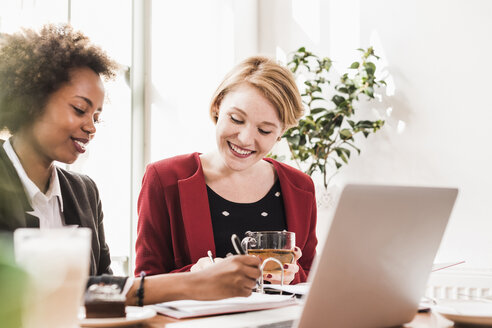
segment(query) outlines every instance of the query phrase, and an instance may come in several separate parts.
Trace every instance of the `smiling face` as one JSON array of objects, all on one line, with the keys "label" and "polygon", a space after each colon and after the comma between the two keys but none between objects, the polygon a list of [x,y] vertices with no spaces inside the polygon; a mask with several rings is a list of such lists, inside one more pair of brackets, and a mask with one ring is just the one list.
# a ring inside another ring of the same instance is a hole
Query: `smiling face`
[{"label": "smiling face", "polygon": [[104,89],[100,76],[88,67],[71,69],[70,76],[70,81],[64,84],[50,96],[42,114],[30,127],[25,127],[29,130],[28,135],[32,146],[37,155],[48,163],[56,161],[70,164],[74,162],[80,154],[84,152],[89,141],[93,138],[96,131],[95,124],[98,120],[101,112],[104,99]]},{"label": "smiling face", "polygon": [[240,85],[225,95],[220,104],[216,129],[216,139],[219,152],[226,166],[231,169],[237,171],[248,169],[267,155],[283,132],[283,127],[275,107],[254,87],[246,83]]}]

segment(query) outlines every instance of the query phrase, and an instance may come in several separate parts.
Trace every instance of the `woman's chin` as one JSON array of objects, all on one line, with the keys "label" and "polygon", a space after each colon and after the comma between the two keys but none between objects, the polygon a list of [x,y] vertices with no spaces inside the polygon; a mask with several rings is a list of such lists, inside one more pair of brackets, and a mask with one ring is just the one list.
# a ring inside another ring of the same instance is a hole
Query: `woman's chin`
[{"label": "woman's chin", "polygon": [[226,164],[231,170],[236,171],[242,171],[247,169],[253,166],[254,162],[245,158],[231,157],[233,158],[229,158],[226,160]]},{"label": "woman's chin", "polygon": [[61,158],[55,160],[57,161],[66,164],[72,164],[77,160],[79,156],[75,156],[71,155],[73,156],[68,156]]}]

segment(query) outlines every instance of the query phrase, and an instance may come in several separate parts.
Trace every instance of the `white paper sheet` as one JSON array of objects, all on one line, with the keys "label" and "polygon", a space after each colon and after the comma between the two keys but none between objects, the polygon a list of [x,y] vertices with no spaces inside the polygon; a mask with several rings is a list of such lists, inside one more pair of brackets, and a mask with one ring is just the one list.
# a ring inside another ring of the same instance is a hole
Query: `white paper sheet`
[{"label": "white paper sheet", "polygon": [[250,311],[276,308],[296,304],[296,299],[291,296],[281,295],[274,295],[254,293],[248,297],[237,297],[214,301],[204,301],[186,300],[167,302],[157,304],[150,306],[159,313],[173,317],[178,319],[185,318],[219,314]]}]

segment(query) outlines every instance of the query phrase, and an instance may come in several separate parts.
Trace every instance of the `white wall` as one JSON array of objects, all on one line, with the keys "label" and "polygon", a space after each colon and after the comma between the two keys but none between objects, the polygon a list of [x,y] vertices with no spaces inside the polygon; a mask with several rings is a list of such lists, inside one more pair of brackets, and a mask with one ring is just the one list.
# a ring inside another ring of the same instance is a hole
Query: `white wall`
[{"label": "white wall", "polygon": [[[464,259],[469,268],[492,267],[492,199],[490,190],[492,175],[489,171],[492,163],[492,156],[488,144],[492,137],[492,99],[489,95],[492,72],[491,60],[492,2],[476,0],[449,1],[341,0],[269,0],[260,2],[260,16],[259,51],[275,55],[278,47],[287,53],[303,45],[323,56],[328,56],[337,61],[337,69],[345,68],[357,54],[353,49],[373,45],[382,59],[377,68],[390,79],[389,96],[382,102],[364,109],[372,118],[381,117],[387,120],[383,130],[365,140],[359,140],[363,154],[352,159],[349,165],[336,177],[335,182],[390,183],[418,185],[454,186],[460,187],[460,194],[436,261]],[[299,2],[304,8],[300,14],[292,8],[299,8]],[[385,112],[388,107],[393,108],[389,117]]]},{"label": "white wall", "polygon": [[242,56],[251,55],[257,52],[257,1],[205,0],[161,1],[152,1],[152,58],[151,63],[152,87],[151,134],[151,161],[189,152],[207,152],[215,147],[215,132],[214,125],[209,117],[209,105],[212,95],[224,76]]}]

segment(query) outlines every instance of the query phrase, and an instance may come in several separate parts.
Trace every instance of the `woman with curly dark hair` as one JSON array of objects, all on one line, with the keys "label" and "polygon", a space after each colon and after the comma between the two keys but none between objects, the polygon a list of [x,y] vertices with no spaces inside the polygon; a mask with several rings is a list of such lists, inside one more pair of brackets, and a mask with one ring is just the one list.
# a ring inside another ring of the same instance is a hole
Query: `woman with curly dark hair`
[{"label": "woman with curly dark hair", "polygon": [[12,230],[19,227],[35,227],[48,228],[75,225],[90,227],[94,232],[92,240],[91,274],[111,273],[109,251],[105,241],[102,221],[103,217],[97,189],[93,181],[86,176],[68,172],[54,165],[54,161],[72,163],[83,153],[96,131],[96,124],[103,107],[104,89],[100,75],[110,79],[115,74],[116,64],[99,48],[89,43],[89,39],[69,26],[48,25],[42,28],[39,33],[29,30],[10,35],[2,35],[0,43],[0,130],[6,128],[12,135],[11,139],[0,143],[2,194],[0,202],[1,229]]},{"label": "woman with curly dark hair", "polygon": [[[103,214],[97,188],[94,182],[87,176],[67,171],[55,166],[54,161],[71,164],[83,153],[96,132],[96,125],[103,108],[104,89],[101,77],[112,78],[118,66],[98,47],[94,46],[86,36],[67,25],[47,25],[39,31],[27,30],[12,35],[0,34],[0,131],[5,129],[12,135],[7,141],[0,140],[0,230],[12,231],[21,227],[57,228],[68,224],[91,228],[92,232],[91,276],[111,273],[109,249],[104,238]],[[216,265],[213,269],[198,273],[188,273],[180,275],[160,275],[146,278],[145,304],[181,298],[213,299],[250,294],[259,273],[259,260],[249,256],[237,256]],[[129,304],[142,297],[137,295],[138,278],[126,296]]]}]

